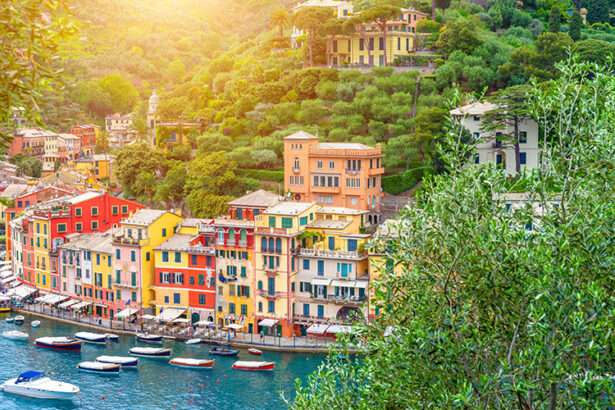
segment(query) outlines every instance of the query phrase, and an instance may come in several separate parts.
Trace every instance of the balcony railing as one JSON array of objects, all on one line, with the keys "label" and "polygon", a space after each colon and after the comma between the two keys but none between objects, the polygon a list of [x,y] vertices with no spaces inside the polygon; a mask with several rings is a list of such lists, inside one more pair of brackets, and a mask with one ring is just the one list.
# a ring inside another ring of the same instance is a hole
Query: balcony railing
[{"label": "balcony railing", "polygon": [[281,298],[286,296],[284,292],[271,292],[268,290],[257,290],[256,293],[259,296],[266,298],[272,299],[276,299]]},{"label": "balcony railing", "polygon": [[361,169],[350,169],[346,168],[345,170],[347,174],[352,175],[360,175],[361,171]]},{"label": "balcony railing", "polygon": [[215,254],[215,248],[210,246],[204,246],[199,244],[197,245],[191,245],[190,248],[190,252],[194,253],[207,254],[211,254],[211,255]]},{"label": "balcony railing", "polygon": [[366,297],[352,296],[343,296],[329,295],[328,298],[329,301],[333,301],[336,304],[343,304],[341,305],[350,304],[361,304],[365,301]]},{"label": "balcony railing", "polygon": [[271,267],[268,265],[263,265],[262,270],[268,275],[277,275],[278,273],[278,267]]},{"label": "balcony railing", "polygon": [[138,288],[138,285],[134,285],[130,283],[118,282],[114,281],[113,284],[113,286],[119,287],[132,288]]},{"label": "balcony railing", "polygon": [[329,250],[306,248],[302,248],[295,251],[299,256],[318,257],[338,259],[357,259],[366,257],[368,255],[364,252],[354,251]]},{"label": "balcony railing", "polygon": [[258,233],[269,234],[280,234],[285,235],[289,234],[290,229],[282,228],[278,228],[266,227],[260,226],[262,227],[257,227],[257,231]]},{"label": "balcony railing", "polygon": [[239,240],[238,242],[238,246],[243,248],[247,247],[247,240]]},{"label": "balcony railing", "polygon": [[300,169],[295,167],[293,167],[293,172],[295,173],[299,173],[300,171]]},{"label": "balcony railing", "polygon": [[115,244],[138,245],[145,245],[149,244],[149,238],[139,238],[120,236],[116,236],[115,238],[114,236],[112,242]]},{"label": "balcony railing", "polygon": [[228,239],[227,242],[227,246],[235,246],[235,242],[236,243],[234,239]]}]

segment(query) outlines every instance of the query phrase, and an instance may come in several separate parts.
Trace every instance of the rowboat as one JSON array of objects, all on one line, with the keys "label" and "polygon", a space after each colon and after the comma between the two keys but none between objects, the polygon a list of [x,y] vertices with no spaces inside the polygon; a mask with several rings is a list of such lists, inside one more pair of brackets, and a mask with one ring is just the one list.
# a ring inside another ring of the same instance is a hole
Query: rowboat
[{"label": "rowboat", "polygon": [[13,323],[15,319],[14,317],[8,317],[4,320],[8,323]]},{"label": "rowboat", "polygon": [[136,336],[139,341],[150,343],[157,343],[162,342],[162,336],[160,335],[141,333],[137,333]]},{"label": "rowboat", "polygon": [[186,343],[187,345],[198,344],[199,344],[203,341],[199,338],[194,338],[192,339],[186,340],[185,344]]},{"label": "rowboat", "polygon": [[213,367],[215,360],[204,360],[189,358],[174,358],[169,361],[170,364],[180,367],[199,369],[209,369]]},{"label": "rowboat", "polygon": [[25,317],[21,315],[17,315],[16,317],[15,315],[14,322],[16,324],[23,324],[25,320]]},{"label": "rowboat", "polygon": [[19,377],[3,382],[2,387],[5,393],[11,393],[26,396],[45,399],[70,399],[80,394],[80,390],[77,386],[70,384],[52,380],[44,375],[44,373],[35,371],[23,372]]},{"label": "rowboat", "polygon": [[234,350],[223,348],[217,347],[213,347],[209,349],[209,354],[213,355],[228,356],[234,356],[238,354],[239,352],[238,350]]},{"label": "rowboat", "polygon": [[249,347],[248,352],[254,355],[262,355],[262,351],[258,349],[254,348],[250,348]]},{"label": "rowboat", "polygon": [[106,363],[119,364],[123,368],[127,367],[136,368],[138,364],[139,359],[131,357],[113,356],[103,356],[96,357],[96,362]]},{"label": "rowboat", "polygon": [[169,358],[171,353],[171,349],[167,348],[140,347],[134,347],[129,350],[129,354],[137,356],[152,358]]},{"label": "rowboat", "polygon": [[35,344],[37,347],[55,349],[53,350],[74,351],[81,351],[82,342],[78,340],[74,339],[70,339],[65,337],[43,337],[35,340]]},{"label": "rowboat", "polygon": [[119,336],[115,334],[109,333],[105,333],[105,337],[109,340],[113,341],[117,341],[119,340]]},{"label": "rowboat", "polygon": [[238,370],[253,371],[273,371],[275,364],[274,362],[252,361],[236,361],[232,366],[233,368]]},{"label": "rowboat", "polygon": [[31,327],[35,328],[40,326],[41,324],[41,322],[37,320],[31,322]]},{"label": "rowboat", "polygon": [[15,330],[10,330],[12,331],[6,331],[2,333],[3,337],[12,340],[21,341],[26,341],[29,335],[26,333]]},{"label": "rowboat", "polygon": [[82,362],[77,365],[77,369],[85,371],[92,372],[108,374],[119,374],[120,367],[122,366],[118,364],[86,361],[87,362]]},{"label": "rowboat", "polygon": [[88,343],[99,344],[105,344],[107,339],[105,335],[106,334],[102,334],[87,332],[79,332],[75,334],[75,338],[76,338],[83,341]]}]

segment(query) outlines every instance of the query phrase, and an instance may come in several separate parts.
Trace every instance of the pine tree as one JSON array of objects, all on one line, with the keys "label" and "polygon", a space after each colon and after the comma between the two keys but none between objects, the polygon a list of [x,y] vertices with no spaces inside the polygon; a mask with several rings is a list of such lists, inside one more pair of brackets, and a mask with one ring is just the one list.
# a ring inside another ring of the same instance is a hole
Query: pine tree
[{"label": "pine tree", "polygon": [[575,10],[571,17],[569,28],[569,36],[575,41],[579,41],[581,37],[582,18],[579,12]]},{"label": "pine tree", "polygon": [[599,22],[601,23],[609,21],[609,4],[608,0],[584,0],[583,7],[587,9],[588,13],[586,17],[588,24],[593,24]]},{"label": "pine tree", "polygon": [[558,7],[554,5],[551,10],[550,14],[549,15],[549,22],[548,31],[554,33],[559,33],[560,31],[560,23],[561,13],[559,7]]}]

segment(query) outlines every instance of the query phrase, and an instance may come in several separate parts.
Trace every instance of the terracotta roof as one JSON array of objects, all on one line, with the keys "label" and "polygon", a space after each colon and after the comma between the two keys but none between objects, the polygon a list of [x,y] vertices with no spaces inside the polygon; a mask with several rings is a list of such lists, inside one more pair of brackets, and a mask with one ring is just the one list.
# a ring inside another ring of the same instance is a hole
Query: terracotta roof
[{"label": "terracotta roof", "polygon": [[26,184],[9,184],[6,189],[0,193],[0,197],[3,198],[15,198],[21,195],[27,190],[29,186]]},{"label": "terracotta roof", "polygon": [[126,218],[122,220],[121,224],[136,225],[140,225],[149,226],[163,215],[170,211],[163,210],[141,209],[131,216]]},{"label": "terracotta roof", "polygon": [[309,140],[318,139],[318,137],[316,136],[301,130],[284,138],[284,140]]},{"label": "terracotta roof", "polygon": [[188,251],[190,248],[190,244],[191,240],[195,238],[195,235],[184,234],[176,233],[165,241],[159,245],[153,250],[163,250],[184,251]]},{"label": "terracotta roof", "polygon": [[289,201],[285,201],[277,204],[263,212],[263,214],[267,214],[284,215],[298,215],[310,208],[315,203],[295,202]]},{"label": "terracotta roof", "polygon": [[233,206],[261,207],[269,207],[275,205],[280,199],[279,195],[260,189],[258,190],[228,202],[228,205]]}]

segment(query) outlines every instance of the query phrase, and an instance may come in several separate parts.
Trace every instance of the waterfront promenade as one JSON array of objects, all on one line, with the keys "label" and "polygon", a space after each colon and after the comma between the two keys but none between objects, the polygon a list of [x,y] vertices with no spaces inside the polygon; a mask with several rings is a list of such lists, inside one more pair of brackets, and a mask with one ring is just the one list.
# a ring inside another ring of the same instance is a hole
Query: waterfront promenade
[{"label": "waterfront promenade", "polygon": [[[261,335],[230,331],[230,341],[227,336],[217,339],[198,336],[205,343],[229,344],[236,347],[254,347],[264,350],[294,352],[301,352],[328,353],[334,340],[329,338],[323,338],[300,336],[289,338],[285,337],[269,336],[260,337]],[[112,332],[130,335],[144,331],[144,323],[140,320],[132,321],[116,321],[112,323],[110,320],[89,315],[84,315],[71,311],[62,310],[42,304],[30,304],[26,303],[12,310],[19,312],[25,312],[64,322],[91,328],[104,332]],[[191,334],[179,335],[163,332],[155,332],[180,341],[192,338]]]}]

